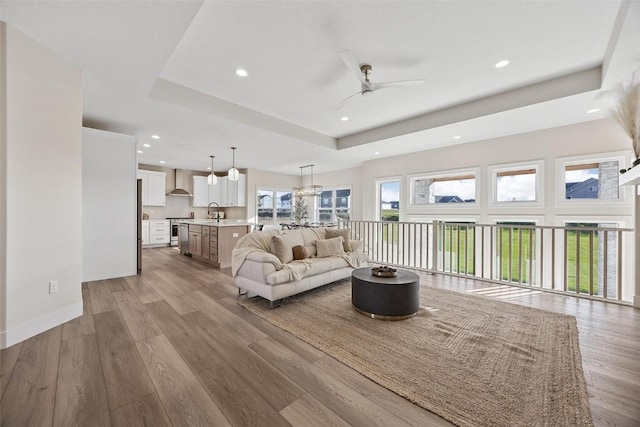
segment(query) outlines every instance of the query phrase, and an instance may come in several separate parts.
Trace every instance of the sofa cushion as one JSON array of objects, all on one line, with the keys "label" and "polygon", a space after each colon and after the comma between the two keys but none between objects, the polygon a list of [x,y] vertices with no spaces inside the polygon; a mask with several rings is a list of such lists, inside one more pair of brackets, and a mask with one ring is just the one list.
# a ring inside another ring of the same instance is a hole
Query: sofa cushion
[{"label": "sofa cushion", "polygon": [[309,245],[304,247],[306,251],[307,255],[308,258],[312,258],[317,256],[317,247],[315,246],[315,242],[314,240],[314,244]]},{"label": "sofa cushion", "polygon": [[344,239],[343,242],[343,247],[345,253],[351,251],[349,243],[350,239],[351,229],[335,229],[327,228],[325,234],[327,239],[334,238],[340,236]]},{"label": "sofa cushion", "polygon": [[350,252],[363,252],[363,241],[361,240],[352,240],[349,242],[350,248]]},{"label": "sofa cushion", "polygon": [[343,246],[344,240],[342,236],[339,236],[334,238],[323,240],[316,240],[317,254],[318,258],[328,257],[333,256],[340,255],[345,253]]},{"label": "sofa cushion", "polygon": [[[311,266],[302,263],[294,262],[290,263],[288,268],[298,269],[300,272],[304,272],[304,277],[310,277],[330,271],[350,266],[347,261],[340,257],[327,257],[325,258],[315,258],[311,261]],[[274,271],[268,274],[265,278],[267,284],[272,285],[277,285],[289,282],[291,281],[291,273],[285,269]]]},{"label": "sofa cushion", "polygon": [[306,250],[304,246],[298,245],[297,245],[292,248],[293,254],[293,260],[301,260],[309,257]]},{"label": "sofa cushion", "polygon": [[293,261],[293,252],[291,244],[286,240],[284,235],[276,235],[272,236],[272,240],[274,255],[276,255],[281,262],[286,264]]}]

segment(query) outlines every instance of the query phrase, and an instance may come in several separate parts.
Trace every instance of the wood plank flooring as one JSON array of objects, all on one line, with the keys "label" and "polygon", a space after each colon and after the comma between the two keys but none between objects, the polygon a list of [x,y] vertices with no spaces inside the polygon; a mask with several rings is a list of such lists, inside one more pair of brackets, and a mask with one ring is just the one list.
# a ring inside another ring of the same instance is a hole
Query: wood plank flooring
[{"label": "wood plank flooring", "polygon": [[[46,426],[55,425],[98,426],[287,426],[449,426],[448,422],[400,397],[298,339],[264,321],[236,304],[237,291],[228,270],[219,271],[183,256],[173,248],[144,249],[142,275],[83,284],[84,315],[0,352],[0,426]],[[421,273],[421,282],[435,287],[485,296],[527,306],[573,315],[577,318],[583,364],[595,426],[640,426],[640,309],[543,293],[502,290],[483,282]]]}]

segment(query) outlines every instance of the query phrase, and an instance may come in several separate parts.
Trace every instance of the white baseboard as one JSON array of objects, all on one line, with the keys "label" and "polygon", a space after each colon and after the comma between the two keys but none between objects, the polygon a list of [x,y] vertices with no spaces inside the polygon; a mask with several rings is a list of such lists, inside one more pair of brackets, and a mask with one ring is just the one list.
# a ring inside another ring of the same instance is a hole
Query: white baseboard
[{"label": "white baseboard", "polygon": [[4,331],[0,331],[0,350],[6,348],[53,328],[77,317],[82,316],[83,312],[83,304],[82,301],[73,305],[61,309],[54,312],[26,322],[14,328]]}]

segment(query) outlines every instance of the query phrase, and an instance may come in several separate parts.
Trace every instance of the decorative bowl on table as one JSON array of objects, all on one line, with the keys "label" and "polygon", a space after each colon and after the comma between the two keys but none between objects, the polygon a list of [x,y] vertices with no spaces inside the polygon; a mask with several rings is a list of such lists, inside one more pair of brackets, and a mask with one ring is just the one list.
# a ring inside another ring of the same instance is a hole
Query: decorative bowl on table
[{"label": "decorative bowl on table", "polygon": [[380,267],[376,267],[372,268],[372,275],[380,277],[392,277],[396,276],[396,269],[391,267],[386,266],[382,266]]}]

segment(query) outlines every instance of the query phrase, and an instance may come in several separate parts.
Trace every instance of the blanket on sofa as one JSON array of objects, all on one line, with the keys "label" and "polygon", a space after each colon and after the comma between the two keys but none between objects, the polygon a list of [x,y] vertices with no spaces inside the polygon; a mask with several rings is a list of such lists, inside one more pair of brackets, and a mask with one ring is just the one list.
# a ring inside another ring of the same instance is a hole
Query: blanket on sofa
[{"label": "blanket on sofa", "polygon": [[272,231],[253,232],[245,235],[238,241],[232,252],[232,276],[236,277],[238,271],[249,254],[253,252],[270,252],[270,244],[272,236],[280,234],[280,230],[274,230]]}]

